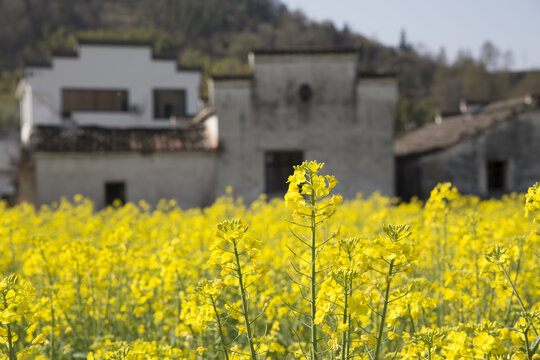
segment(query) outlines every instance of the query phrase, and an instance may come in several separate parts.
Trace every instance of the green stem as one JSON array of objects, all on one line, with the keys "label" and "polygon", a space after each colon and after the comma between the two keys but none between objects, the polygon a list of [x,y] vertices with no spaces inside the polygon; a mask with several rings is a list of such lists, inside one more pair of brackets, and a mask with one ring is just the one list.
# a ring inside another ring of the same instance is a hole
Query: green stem
[{"label": "green stem", "polygon": [[487,318],[489,320],[491,319],[491,315],[493,302],[494,298],[495,289],[492,286],[490,293],[490,297],[488,309]]},{"label": "green stem", "polygon": [[247,296],[246,291],[244,287],[243,280],[238,250],[236,242],[233,242],[234,248],[234,252],[236,260],[237,274],[240,289],[241,293],[242,304],[242,308],[246,330],[248,342],[250,349],[251,358],[254,360],[257,360],[258,358],[253,342],[253,336],[250,324],[248,311],[248,307]]},{"label": "green stem", "polygon": [[378,360],[379,358],[380,348],[382,341],[383,332],[385,324],[385,320],[388,307],[390,290],[394,260],[391,260],[387,277],[387,287],[386,285],[384,304],[378,331],[378,335],[377,340],[374,360]]},{"label": "green stem", "polygon": [[414,320],[411,313],[410,305],[408,305],[408,313],[411,323],[411,335],[412,335],[416,332],[414,322]]},{"label": "green stem", "polygon": [[[344,290],[344,302],[343,323],[347,325],[348,315],[347,309],[348,303],[348,286],[347,279],[345,279],[344,284],[345,285]],[[346,359],[346,355],[347,339],[348,329],[347,331],[343,331],[342,336],[341,358],[341,360],[342,360]]]},{"label": "green stem", "polygon": [[[311,300],[311,315],[310,319],[311,333],[311,349],[312,359],[316,360],[318,359],[317,346],[317,328],[315,323],[316,309],[316,239],[316,213],[314,209],[315,205],[315,197],[316,195],[314,190],[312,190],[311,195],[311,203],[312,207],[311,214],[311,242],[310,246],[311,252],[311,261],[310,265],[311,269]],[[311,175],[311,181],[312,179],[312,173]]]},{"label": "green stem", "polygon": [[7,325],[7,330],[9,353],[9,360],[17,360],[17,357],[14,351],[13,344],[12,334],[10,324]]},{"label": "green stem", "polygon": [[[200,332],[199,335],[199,344],[203,345],[204,343],[203,336],[203,332]],[[198,358],[201,360],[204,360],[204,353],[200,354],[199,354]]]},{"label": "green stem", "polygon": [[54,336],[55,322],[55,314],[53,300],[52,290],[51,289],[50,298],[49,296],[50,300],[51,322],[51,326],[50,343],[50,360],[54,360],[55,356],[54,351],[55,340]]},{"label": "green stem", "polygon": [[[513,293],[509,300],[507,307],[504,323],[507,323],[509,320],[510,315],[512,306],[513,298]],[[517,280],[520,269],[521,252],[520,251],[520,255],[517,261],[516,268],[516,270],[513,282],[515,284],[517,284]]]},{"label": "green stem", "polygon": [[[347,333],[346,354],[346,358],[348,359],[350,355],[351,337],[351,331],[352,317],[350,313],[348,313],[348,328]],[[352,276],[349,280],[349,286],[348,291],[349,291],[348,295],[352,298],[353,292],[353,279]],[[348,251],[348,258],[350,264],[353,260],[353,250]],[[347,309],[347,305],[346,304],[345,309]]]},{"label": "green stem", "polygon": [[[440,268],[440,285],[443,289],[445,282],[445,267],[447,247],[447,208],[448,204],[447,203],[443,216],[443,228],[441,257]],[[440,308],[439,321],[439,327],[442,327],[444,323],[444,319],[446,311],[444,297],[441,300]]]},{"label": "green stem", "polygon": [[[523,312],[527,312],[527,310],[513,283],[510,278],[506,270],[502,264],[499,264],[502,270],[516,297],[523,311]],[[532,325],[533,331],[534,331],[536,336],[538,336],[538,332],[534,326],[535,325]]]},{"label": "green stem", "polygon": [[526,348],[526,352],[527,358],[528,360],[532,360],[532,358],[533,354],[530,353],[528,336],[527,334],[529,327],[527,327],[524,332],[525,342]]},{"label": "green stem", "polygon": [[[14,353],[13,344],[13,339],[10,325],[8,322],[7,327],[7,334],[8,352],[9,360],[17,360],[16,354]],[[4,291],[3,295],[4,309],[7,309],[8,307],[6,296],[6,294]]]},{"label": "green stem", "polygon": [[351,337],[351,320],[352,318],[350,314],[348,316],[348,321],[349,327],[347,333],[347,342],[346,347],[347,345],[346,354],[346,358],[348,359],[350,355]]},{"label": "green stem", "polygon": [[215,315],[218,327],[218,331],[220,338],[220,340],[226,360],[229,360],[228,351],[228,349],[225,342],[224,335],[222,329],[221,320],[216,306],[214,297],[210,295],[210,297]]},{"label": "green stem", "polygon": [[[478,297],[479,295],[479,276],[478,257],[476,251],[474,252],[475,264],[475,280],[476,278],[475,285],[476,292],[475,296]],[[476,305],[475,310],[475,319],[477,323],[479,320],[478,308]],[[473,241],[477,240],[476,239],[476,236],[475,235]]]}]

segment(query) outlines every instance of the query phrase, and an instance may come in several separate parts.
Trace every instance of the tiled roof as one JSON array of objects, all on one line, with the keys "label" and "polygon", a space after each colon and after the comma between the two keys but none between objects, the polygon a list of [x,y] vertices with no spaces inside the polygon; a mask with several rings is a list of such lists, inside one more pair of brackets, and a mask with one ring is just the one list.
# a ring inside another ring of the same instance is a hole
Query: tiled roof
[{"label": "tiled roof", "polygon": [[394,153],[398,156],[412,155],[426,153],[447,148],[466,139],[474,136],[501,123],[512,119],[518,114],[538,106],[538,100],[530,96],[521,97],[492,102],[485,106],[477,114],[466,114],[444,118],[441,124],[433,123],[429,124],[405,134],[397,139],[394,144]]},{"label": "tiled roof", "polygon": [[214,150],[215,148],[208,137],[204,123],[200,122],[185,129],[163,129],[143,128],[115,129],[91,126],[70,127],[52,126],[38,126],[34,128],[30,140],[30,150],[45,152],[140,152],[144,153],[161,152],[196,151]]},{"label": "tiled roof", "polygon": [[348,47],[322,48],[309,48],[293,48],[271,49],[255,49],[251,52],[255,55],[314,55],[337,54],[357,54],[360,49]]},{"label": "tiled roof", "polygon": [[149,47],[153,47],[154,43],[152,40],[132,39],[124,39],[90,38],[78,38],[76,42],[80,45],[102,45],[125,46],[136,46]]},{"label": "tiled roof", "polygon": [[76,49],[53,49],[50,54],[52,56],[48,56],[44,53],[38,56],[38,58],[24,58],[23,61],[25,67],[31,67],[48,68],[52,67],[52,58],[79,58],[79,47],[86,45],[108,46],[119,47],[125,46],[130,47],[147,47],[152,49],[152,60],[164,60],[176,62],[178,71],[193,71],[202,72],[204,71],[203,66],[188,66],[180,64],[177,62],[178,58],[177,53],[156,53],[154,50],[154,42],[149,40],[125,39],[99,39],[81,38],[77,40],[78,45]]},{"label": "tiled roof", "polygon": [[253,76],[252,74],[213,74],[210,76],[213,81],[228,81],[247,80],[252,80]]}]

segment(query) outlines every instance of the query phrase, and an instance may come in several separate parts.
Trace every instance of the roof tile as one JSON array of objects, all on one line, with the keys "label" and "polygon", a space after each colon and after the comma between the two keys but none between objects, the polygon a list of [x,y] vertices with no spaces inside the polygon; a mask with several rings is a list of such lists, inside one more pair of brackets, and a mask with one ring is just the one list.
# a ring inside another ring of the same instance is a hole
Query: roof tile
[{"label": "roof tile", "polygon": [[466,114],[454,116],[446,118],[439,124],[433,123],[429,124],[405,134],[397,139],[394,144],[394,153],[398,156],[402,156],[420,154],[435,151],[446,148],[463,140],[474,136],[498,124],[511,119],[516,115],[526,110],[538,106],[538,101],[527,96],[492,102],[485,106],[477,114]]},{"label": "roof tile", "polygon": [[213,150],[207,135],[205,124],[201,122],[184,129],[153,129],[143,128],[115,129],[91,126],[78,127],[46,126],[38,126],[34,128],[30,141],[30,148],[36,151],[47,152],[140,152],[144,153]]}]

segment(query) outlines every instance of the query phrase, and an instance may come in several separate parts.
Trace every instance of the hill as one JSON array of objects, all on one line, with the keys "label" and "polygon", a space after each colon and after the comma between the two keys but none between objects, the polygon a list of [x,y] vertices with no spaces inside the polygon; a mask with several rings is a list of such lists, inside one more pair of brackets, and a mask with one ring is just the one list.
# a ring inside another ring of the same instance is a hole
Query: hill
[{"label": "hill", "polygon": [[420,54],[403,40],[398,48],[386,47],[346,28],[339,29],[329,22],[314,22],[300,12],[293,12],[277,0],[20,0],[0,0],[0,71],[2,75],[0,82],[0,127],[11,127],[17,124],[17,107],[13,90],[25,59],[39,61],[50,57],[52,51],[72,51],[78,38],[101,39],[133,39],[154,41],[156,53],[178,54],[178,60],[185,65],[202,65],[206,73],[247,73],[246,53],[253,48],[306,48],[355,47],[359,49],[359,69],[365,72],[398,71],[401,98],[396,115],[398,132],[433,120],[437,109],[455,108],[461,98],[493,98],[503,97],[515,92],[533,91],[540,92],[539,76],[526,73],[522,76],[514,76],[506,71],[490,73],[486,62],[465,55],[453,64],[446,64],[444,58]]}]

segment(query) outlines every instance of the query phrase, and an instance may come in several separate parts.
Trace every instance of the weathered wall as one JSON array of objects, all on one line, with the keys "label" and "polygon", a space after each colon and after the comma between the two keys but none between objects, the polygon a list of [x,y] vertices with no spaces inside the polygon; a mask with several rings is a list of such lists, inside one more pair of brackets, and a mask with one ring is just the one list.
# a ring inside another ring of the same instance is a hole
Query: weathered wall
[{"label": "weathered wall", "polygon": [[357,88],[357,118],[361,119],[361,133],[362,145],[359,151],[359,162],[358,171],[361,175],[361,181],[360,185],[363,192],[368,194],[378,190],[388,196],[394,195],[394,186],[395,176],[393,147],[394,135],[394,111],[398,96],[397,82],[395,78],[360,78]]},{"label": "weathered wall", "polygon": [[[306,160],[316,160],[327,163],[326,173],[334,174],[339,181],[336,191],[351,199],[359,192],[369,194],[378,190],[387,195],[393,195],[394,164],[392,151],[393,111],[397,98],[396,78],[357,77],[357,56],[355,52],[336,53],[261,55],[251,59],[253,77],[214,81],[209,88],[211,102],[218,116],[219,149],[217,153],[139,154],[70,154],[35,153],[33,173],[36,204],[50,203],[62,196],[73,196],[79,192],[95,201],[97,208],[104,205],[104,183],[110,181],[126,181],[128,201],[146,200],[155,204],[161,197],[176,198],[183,207],[201,206],[210,203],[229,186],[233,186],[236,194],[251,202],[265,191],[265,154],[269,151],[302,151]],[[129,87],[137,83],[138,88],[129,94],[129,104],[143,102],[145,111],[151,111],[152,106],[143,100],[151,97],[152,81],[168,84],[178,84],[178,79],[171,78],[172,63],[151,63],[149,49],[136,48],[131,55],[130,67],[137,75],[127,81],[125,71],[120,76],[99,74],[90,79],[86,76],[83,83],[90,87]],[[99,49],[83,46],[78,59],[54,59],[53,68],[64,69],[55,73],[66,77],[48,80],[50,102],[43,107],[53,111],[50,116],[33,113],[34,124],[58,121],[60,86],[80,86],[82,79],[76,72],[75,63],[88,62],[89,67],[116,61],[112,59],[99,59]],[[115,126],[128,124],[126,119],[120,119],[115,116],[135,116],[134,114],[103,114],[103,121]],[[41,80],[44,85],[48,69],[31,77],[33,91]],[[312,89],[309,101],[302,100],[298,90],[304,85]],[[130,119],[129,126],[139,126],[152,117],[143,112],[139,120]],[[146,68],[159,65],[167,66],[161,74],[153,74]]]},{"label": "weathered wall", "polygon": [[[62,121],[61,112],[61,90],[65,88],[88,89],[123,89],[128,91],[128,107],[136,106],[139,111],[135,112],[73,112],[72,117],[79,125],[89,125],[131,127],[138,126],[169,127],[169,121],[153,120],[153,89],[186,89],[186,111],[191,117],[197,113],[199,90],[202,76],[200,71],[191,71],[178,70],[176,60],[153,59],[151,47],[120,45],[95,45],[85,44],[80,46],[78,56],[70,57],[53,58],[51,67],[29,67],[25,69],[26,86],[21,88],[20,94],[22,101],[22,125],[24,130],[27,124],[39,125],[44,124],[60,125]],[[30,109],[25,105],[30,96],[33,105]],[[23,142],[28,138],[28,131],[23,131]]]},{"label": "weathered wall", "polygon": [[401,170],[397,181],[406,181],[405,177],[419,176],[418,188],[420,193],[415,194],[424,199],[428,197],[431,190],[437,183],[451,181],[462,193],[473,194],[484,197],[495,195],[488,192],[487,179],[487,163],[491,160],[507,160],[506,187],[505,192],[525,192],[529,186],[540,180],[540,162],[538,158],[540,151],[540,111],[536,110],[524,113],[493,128],[486,131],[479,136],[463,141],[447,149],[412,159],[398,159],[398,166]]},{"label": "weathered wall", "polygon": [[92,199],[98,209],[103,207],[105,202],[105,182],[122,181],[126,183],[126,200],[132,202],[143,200],[154,206],[161,198],[177,199],[180,206],[186,208],[207,205],[213,202],[214,198],[215,152],[183,152],[181,153],[157,153],[146,155],[138,153],[119,153],[113,154],[37,153],[35,157],[36,205],[47,204],[57,200],[62,196],[71,197],[78,193]]},{"label": "weathered wall", "polygon": [[[265,191],[265,151],[304,151],[304,159],[325,162],[327,172],[335,175],[340,182],[336,191],[350,198],[360,191],[368,193],[378,190],[387,195],[393,195],[393,156],[392,152],[393,120],[393,109],[398,96],[394,79],[356,79],[356,54],[335,54],[311,55],[256,55],[252,61],[253,79],[214,81],[211,85],[211,102],[219,117],[220,150],[218,159],[217,186],[218,195],[229,185],[233,185],[237,194],[243,195],[248,201],[254,200],[259,194]],[[302,101],[298,93],[302,84],[310,85],[313,97],[307,102]]]},{"label": "weathered wall", "polygon": [[16,193],[15,189],[15,185],[17,173],[17,163],[19,159],[20,146],[18,136],[18,134],[13,132],[4,133],[0,132],[0,200],[3,198],[12,202]]},{"label": "weathered wall", "polygon": [[216,192],[217,196],[224,194],[227,186],[233,186],[237,194],[241,194],[250,198],[255,197],[263,192],[253,174],[252,166],[258,165],[251,162],[253,156],[247,146],[251,143],[246,132],[246,123],[252,119],[251,94],[250,82],[246,80],[231,81],[215,83],[211,88],[210,96],[212,104],[218,115],[219,148],[218,147],[216,178]]},{"label": "weathered wall", "polygon": [[35,169],[33,163],[24,163],[18,168],[17,186],[16,203],[23,203],[36,204],[36,192],[35,194],[36,186]]}]

